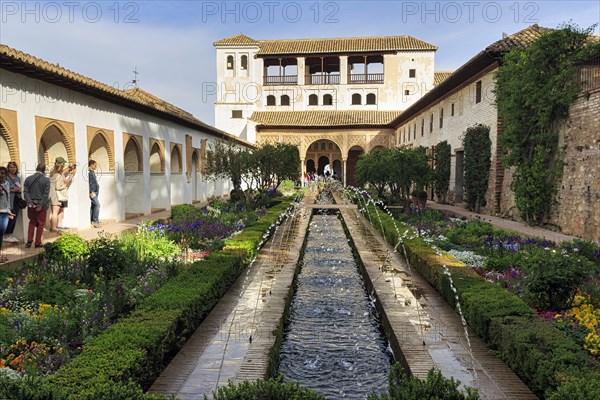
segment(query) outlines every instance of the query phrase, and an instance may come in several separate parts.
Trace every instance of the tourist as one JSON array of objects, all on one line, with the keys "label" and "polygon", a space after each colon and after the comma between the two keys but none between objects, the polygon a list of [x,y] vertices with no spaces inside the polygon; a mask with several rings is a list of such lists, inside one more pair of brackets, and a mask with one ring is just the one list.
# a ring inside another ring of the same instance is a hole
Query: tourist
[{"label": "tourist", "polygon": [[68,191],[76,172],[76,164],[69,164],[64,170],[62,174],[62,178],[57,182],[56,191],[58,200],[60,204],[60,207],[57,219],[57,224],[56,229],[61,230],[65,230],[70,229],[63,226],[64,209],[68,207]]},{"label": "tourist", "polygon": [[63,211],[61,206],[61,202],[58,197],[59,197],[58,191],[64,189],[63,180],[63,174],[65,165],[67,161],[62,157],[58,156],[55,160],[54,166],[49,176],[50,180],[50,202],[51,206],[50,213],[50,225],[49,232],[56,232],[57,230],[59,216]]},{"label": "tourist", "polygon": [[99,219],[100,204],[98,199],[99,187],[95,171],[97,168],[97,162],[93,160],[89,160],[88,165],[89,194],[91,202],[90,215],[91,224],[96,228],[100,228],[101,226]]},{"label": "tourist", "polygon": [[20,213],[20,209],[14,200],[18,193],[19,197],[22,191],[21,184],[21,180],[17,163],[11,160],[7,165],[7,174],[6,179],[8,180],[10,188],[10,193],[12,208],[13,218],[9,219],[4,236],[4,241],[11,243],[17,243],[20,241],[13,235],[17,220]]},{"label": "tourist", "polygon": [[[8,172],[6,167],[0,165],[0,250],[1,250],[3,239],[4,234],[10,218],[11,220],[14,216],[11,210],[12,206],[10,192],[10,186],[8,180],[4,178],[6,178]],[[9,258],[0,255],[0,263],[5,263]]]},{"label": "tourist", "polygon": [[29,221],[26,247],[31,247],[34,237],[35,231],[35,248],[42,247],[42,240],[43,229],[46,221],[47,211],[49,207],[50,184],[50,180],[45,174],[46,168],[45,164],[39,164],[36,168],[36,173],[26,178],[23,187],[23,195],[28,204],[27,208]]},{"label": "tourist", "polygon": [[329,178],[329,177],[331,174],[331,169],[329,164],[330,163],[326,164],[324,168],[324,172],[325,178]]}]

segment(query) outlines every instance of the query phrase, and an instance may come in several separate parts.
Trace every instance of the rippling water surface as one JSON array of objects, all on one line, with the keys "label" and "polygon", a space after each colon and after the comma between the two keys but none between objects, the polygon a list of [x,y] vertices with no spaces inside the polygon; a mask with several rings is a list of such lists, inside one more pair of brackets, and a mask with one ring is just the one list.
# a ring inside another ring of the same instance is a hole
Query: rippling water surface
[{"label": "rippling water surface", "polygon": [[295,381],[324,395],[329,399],[362,399],[372,392],[383,392],[387,387],[387,376],[390,366],[390,355],[387,351],[387,344],[381,333],[380,326],[353,256],[340,220],[334,215],[314,215],[310,227],[302,270],[298,277],[298,286],[291,308],[290,318],[281,350],[279,372],[285,375],[286,381]]}]

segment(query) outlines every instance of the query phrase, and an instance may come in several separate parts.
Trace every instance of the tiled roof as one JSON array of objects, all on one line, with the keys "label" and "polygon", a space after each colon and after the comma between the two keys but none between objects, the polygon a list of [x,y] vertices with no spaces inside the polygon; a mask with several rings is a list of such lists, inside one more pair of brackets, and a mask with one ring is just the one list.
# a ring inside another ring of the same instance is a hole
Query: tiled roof
[{"label": "tiled roof", "polygon": [[258,45],[259,42],[241,33],[218,41],[213,43],[214,46],[237,46]]},{"label": "tiled roof", "polygon": [[489,46],[484,51],[487,53],[502,53],[510,51],[513,47],[526,47],[541,36],[545,32],[551,31],[549,30],[551,29],[538,26],[539,25],[535,24],[495,42]]},{"label": "tiled roof", "polygon": [[340,111],[332,110],[330,111],[258,111],[253,113],[250,119],[260,125],[268,127],[282,126],[291,127],[319,127],[354,126],[387,126],[402,113],[399,111],[355,110],[342,110]]},{"label": "tiled roof", "polygon": [[437,47],[423,41],[410,36],[386,36],[364,37],[329,38],[298,39],[278,40],[254,40],[242,34],[240,34],[214,42],[214,46],[252,45],[259,45],[258,55],[310,54],[350,53],[357,52],[391,51],[404,50],[437,50]]},{"label": "tiled roof", "polygon": [[4,69],[45,81],[49,83],[75,90],[101,99],[110,102],[151,114],[182,124],[248,145],[249,143],[228,133],[207,124],[196,118],[191,114],[153,95],[138,88],[131,89],[126,91],[121,90],[48,62],[0,43],[0,68]]},{"label": "tiled roof", "polygon": [[449,77],[453,72],[449,71],[445,71],[441,72],[434,72],[434,86],[438,85],[439,84]]}]

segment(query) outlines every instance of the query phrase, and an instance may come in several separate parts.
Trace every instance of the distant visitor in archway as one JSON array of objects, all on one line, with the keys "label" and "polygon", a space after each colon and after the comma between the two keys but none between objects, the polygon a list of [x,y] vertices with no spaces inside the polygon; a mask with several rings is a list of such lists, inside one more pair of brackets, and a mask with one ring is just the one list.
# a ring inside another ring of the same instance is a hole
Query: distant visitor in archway
[{"label": "distant visitor in archway", "polygon": [[91,224],[96,228],[100,228],[101,226],[99,219],[100,204],[98,196],[99,192],[99,185],[97,180],[95,171],[97,167],[97,162],[93,160],[89,160],[88,165],[88,169],[89,195],[91,202],[90,212],[90,216]]}]

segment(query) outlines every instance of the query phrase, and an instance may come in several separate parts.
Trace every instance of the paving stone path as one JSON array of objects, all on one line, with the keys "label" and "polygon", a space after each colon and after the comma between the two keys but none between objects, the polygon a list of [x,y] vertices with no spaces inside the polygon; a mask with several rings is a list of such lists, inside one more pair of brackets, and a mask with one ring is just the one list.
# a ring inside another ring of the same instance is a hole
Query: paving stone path
[{"label": "paving stone path", "polygon": [[[289,294],[312,208],[323,208],[314,204],[314,196],[306,196],[294,215],[281,225],[274,236],[265,245],[252,266],[238,280],[222,300],[209,315],[153,385],[149,392],[175,395],[181,400],[201,399],[203,394],[210,394],[217,386],[226,384],[227,380],[240,381],[266,377],[270,352],[275,342],[274,330],[281,324],[286,298]],[[391,346],[413,374],[423,378],[431,367],[439,368],[444,375],[460,379],[464,384],[478,388],[484,399],[537,399],[534,395],[514,373],[468,328],[470,347],[467,342],[460,317],[422,277],[410,270],[403,258],[393,250],[358,212],[355,206],[338,197],[338,205],[327,207],[340,209],[366,271],[367,285],[376,296],[381,309],[384,328],[390,335]]]}]

